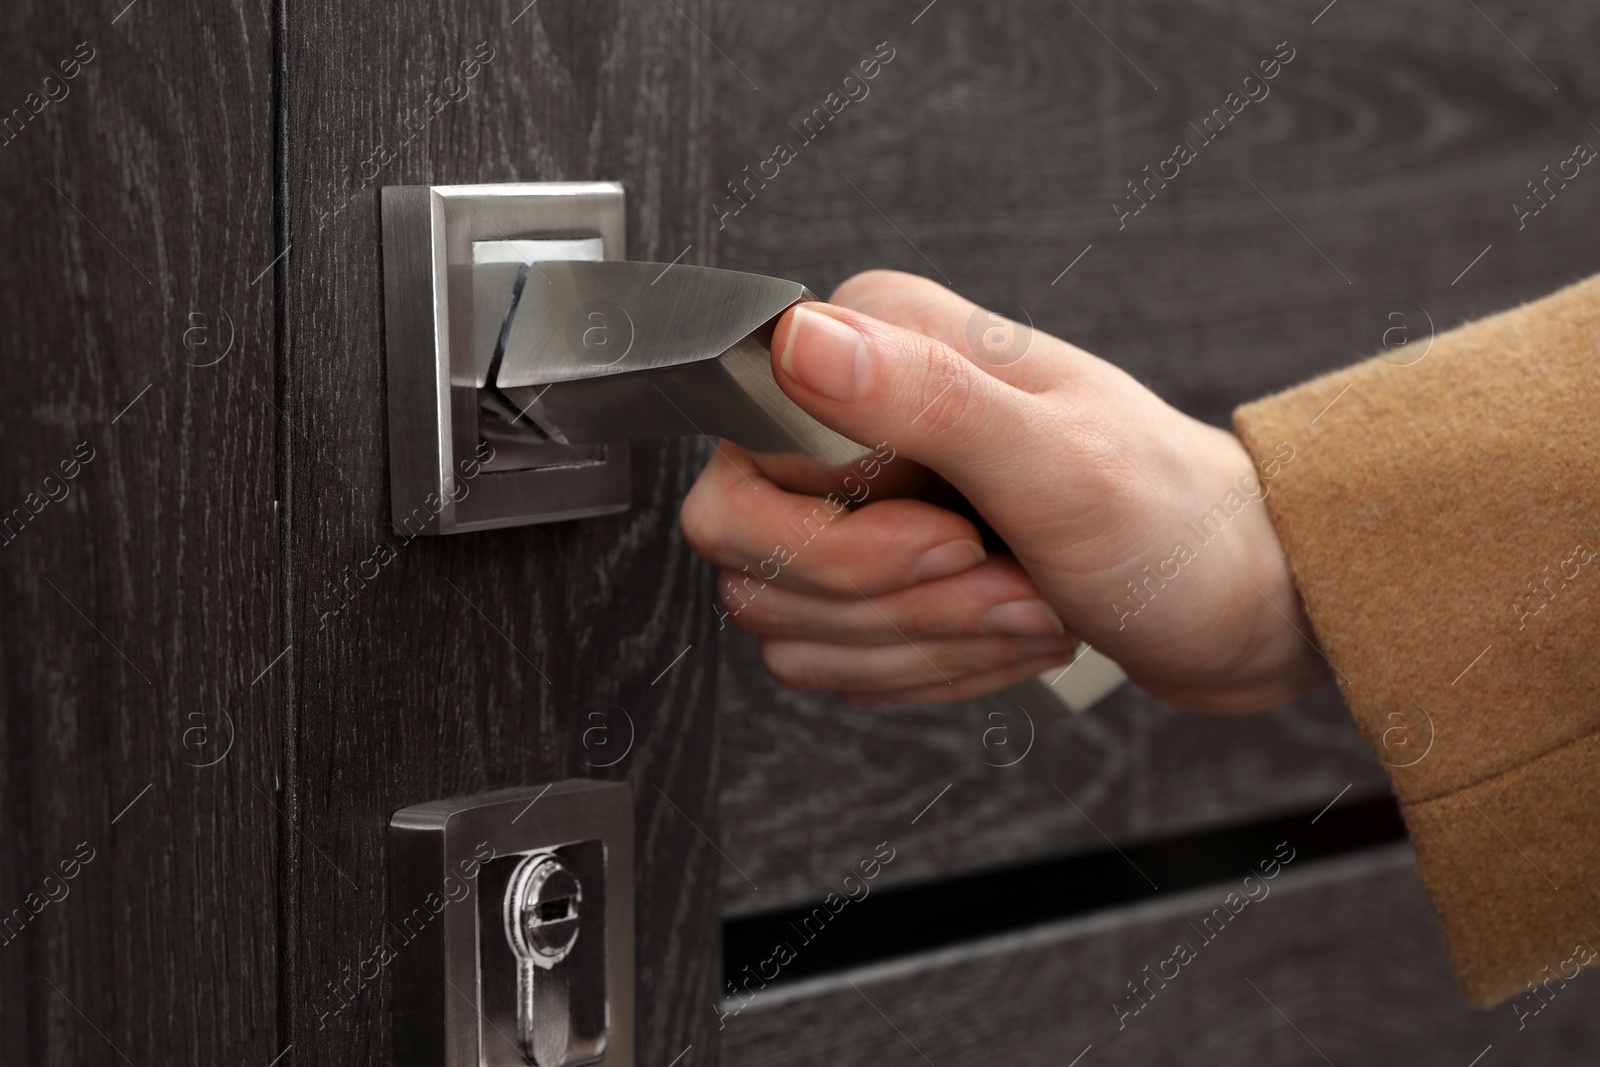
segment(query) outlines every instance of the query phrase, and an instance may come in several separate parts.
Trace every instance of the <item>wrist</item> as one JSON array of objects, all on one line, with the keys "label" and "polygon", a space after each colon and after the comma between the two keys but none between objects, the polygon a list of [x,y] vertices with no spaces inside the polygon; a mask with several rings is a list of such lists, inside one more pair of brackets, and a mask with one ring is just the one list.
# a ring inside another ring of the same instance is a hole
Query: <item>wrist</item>
[{"label": "wrist", "polygon": [[[1265,710],[1331,683],[1334,672],[1320,648],[1296,584],[1293,571],[1266,504],[1271,485],[1262,477],[1258,505],[1249,509],[1242,525],[1240,572],[1242,588],[1239,595],[1253,608],[1245,634],[1245,647],[1235,673],[1239,702],[1251,705],[1240,710]],[[1257,467],[1240,442],[1238,446],[1255,473]]]},{"label": "wrist", "polygon": [[1333,671],[1316,643],[1315,635],[1268,507],[1272,478],[1279,469],[1265,462],[1259,464],[1236,436],[1209,426],[1213,476],[1243,503],[1229,524],[1232,528],[1221,563],[1211,574],[1216,620],[1222,621],[1232,637],[1216,645],[1220,653],[1207,685],[1174,702],[1194,710],[1234,713],[1264,711],[1324,686],[1333,680]]}]

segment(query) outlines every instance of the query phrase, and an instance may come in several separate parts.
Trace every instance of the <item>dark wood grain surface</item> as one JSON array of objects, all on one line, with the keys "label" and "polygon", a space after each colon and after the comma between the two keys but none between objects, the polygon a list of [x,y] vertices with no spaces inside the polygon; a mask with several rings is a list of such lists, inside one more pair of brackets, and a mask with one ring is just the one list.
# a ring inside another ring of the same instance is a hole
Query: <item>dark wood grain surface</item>
[{"label": "dark wood grain surface", "polygon": [[1332,690],[1258,718],[1196,716],[1166,706],[1128,685],[1082,716],[1033,717],[997,697],[923,709],[854,708],[814,694],[776,691],[761,669],[749,636],[727,637],[721,685],[725,758],[722,779],[723,848],[757,887],[730,870],[721,880],[726,913],[746,914],[819,899],[880,840],[904,843],[900,858],[881,875],[882,884],[904,884],[1105,846],[1107,835],[1119,842],[1147,840],[1299,809],[1315,812],[1342,794],[1341,803],[1387,792],[1382,769]]},{"label": "dark wood grain surface", "polygon": [[[806,1065],[1040,1064],[1231,1065],[1248,1062],[1296,1065],[1400,1063],[1447,1067],[1484,1063],[1582,1062],[1600,1040],[1600,988],[1591,974],[1550,988],[1543,996],[1483,1013],[1462,1003],[1406,845],[1297,869],[1292,859],[1271,881],[1230,882],[1135,907],[827,977],[751,990],[742,1009],[724,1019],[723,1062],[727,1067]],[[1174,963],[1180,943],[1190,948],[1186,963]]]},{"label": "dark wood grain surface", "polygon": [[[702,457],[699,446],[680,442],[638,448],[634,508],[617,518],[406,542],[387,531],[378,187],[385,184],[620,179],[628,189],[629,253],[638,258],[699,260],[705,247],[706,206],[695,194],[708,179],[710,48],[684,16],[708,20],[702,4],[604,3],[527,5],[294,5],[287,40],[288,239],[286,310],[288,568],[292,584],[291,751],[283,788],[293,833],[286,835],[286,938],[295,954],[286,1008],[298,1065],[389,1062],[388,973],[383,973],[324,1021],[335,983],[385,936],[385,828],[391,811],[421,801],[578,775],[627,778],[637,797],[639,1063],[667,1063],[691,1045],[708,1055],[719,955],[716,885],[716,771],[712,760],[716,655],[707,570],[692,561],[676,533],[675,509]],[[466,59],[489,51],[458,100],[407,126]],[[347,599],[327,587],[384,543],[396,557]],[[342,607],[322,624],[331,594]]]},{"label": "dark wood grain surface", "polygon": [[[755,94],[727,64],[719,68],[715,202],[737,205],[724,186],[786,140],[798,156],[715,232],[718,265],[798,278],[821,292],[862,268],[893,267],[944,281],[972,299],[1074,342],[1124,367],[1181,410],[1225,426],[1235,405],[1382,349],[1388,329],[1398,358],[1422,351],[1430,333],[1544,293],[1600,269],[1592,223],[1600,209],[1600,176],[1582,172],[1520,229],[1512,204],[1581,140],[1599,148],[1600,75],[1590,60],[1600,9],[1581,3],[1361,3],[1170,2],[982,5],[869,2],[718,5],[718,44],[762,85]],[[1136,694],[1119,695],[1088,719],[1043,726],[1030,759],[1007,773],[988,769],[981,743],[993,705],[972,702],[952,711],[856,712],[824,696],[783,693],[765,680],[750,641],[724,643],[724,802],[729,851],[763,891],[727,872],[724,897],[736,913],[821,895],[827,869],[881,836],[881,825],[957,783],[918,828],[920,858],[894,871],[907,879],[1100,841],[1048,785],[1054,779],[1112,836],[1142,834],[1325,800],[1343,787],[1382,789],[1379,767],[1327,695],[1254,720],[1192,721]],[[813,142],[792,127],[883,41],[896,55]],[[1209,144],[1193,129],[1287,40],[1294,56]],[[1197,155],[1135,215],[1120,221],[1112,209],[1182,139]]]},{"label": "dark wood grain surface", "polygon": [[272,280],[273,238],[271,34],[264,3],[217,7],[177,4],[8,4],[0,40],[0,152],[4,237],[0,266],[0,524],[0,701],[0,1059],[9,1064],[260,1063],[278,1055],[273,771],[279,736],[276,674],[261,674],[282,648],[276,622]]},{"label": "dark wood grain surface", "polygon": [[[1597,182],[1586,171],[1519,230],[1511,203],[1593,130],[1600,10],[1579,1],[1293,5],[1247,0],[1078,4],[590,2],[205,7],[138,0],[97,9],[11,4],[0,46],[0,153],[7,254],[0,258],[0,524],[0,619],[0,894],[0,1042],[6,1063],[383,1063],[390,1057],[387,974],[329,1016],[330,992],[382,937],[388,814],[420,800],[572,775],[626,777],[638,794],[640,1062],[714,1062],[719,917],[814,896],[823,873],[921,812],[891,876],[923,879],[1117,838],[1132,839],[1379,788],[1378,768],[1327,696],[1257,720],[1192,720],[1130,692],[1083,719],[1044,723],[1023,763],[994,745],[992,704],[868,714],[770,688],[745,641],[718,647],[709,574],[682,550],[673,514],[706,450],[693,444],[639,447],[634,510],[586,523],[403,543],[387,530],[378,187],[398,183],[617,178],[628,185],[630,254],[795,276],[820,290],[873,265],[917,270],[1118,362],[1183,409],[1222,425],[1234,404],[1377,349],[1396,312],[1445,327],[1594,272]],[[1131,1062],[1313,1059],[1284,1014],[1336,1062],[1357,1062],[1382,1040],[1417,1062],[1467,1063],[1485,1043],[1529,1061],[1594,1044],[1583,981],[1519,1033],[1512,1015],[1468,1016],[1454,998],[1427,910],[1404,861],[1347,860],[1264,905],[1209,979],[1165,998],[1107,1047]],[[730,1063],[921,1061],[885,1016],[935,1062],[1071,1062],[1085,1011],[1108,1020],[1111,989],[1163,949],[1190,898],[854,977],[867,997],[835,982],[770,998],[725,1034]],[[1169,188],[1119,230],[1110,203],[1284,39],[1297,56]],[[727,188],[885,40],[896,58],[750,205],[718,227]],[[382,544],[395,554],[376,576],[332,591]]]}]

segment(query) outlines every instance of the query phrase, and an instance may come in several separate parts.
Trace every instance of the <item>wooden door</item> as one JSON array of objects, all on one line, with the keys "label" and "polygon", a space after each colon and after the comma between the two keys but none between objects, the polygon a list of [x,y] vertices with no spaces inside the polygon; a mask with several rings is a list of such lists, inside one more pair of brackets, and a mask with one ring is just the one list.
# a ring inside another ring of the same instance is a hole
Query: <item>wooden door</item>
[{"label": "wooden door", "polygon": [[3,266],[5,501],[25,512],[5,539],[5,697],[0,892],[27,916],[0,946],[0,1059],[32,1063],[388,1063],[390,970],[368,965],[386,926],[387,823],[395,809],[432,799],[574,776],[626,779],[636,795],[639,1062],[710,1062],[721,927],[716,895],[715,632],[707,571],[682,548],[675,509],[704,456],[697,441],[638,447],[633,507],[614,519],[411,541],[388,529],[379,190],[383,185],[609,178],[627,185],[629,248],[641,259],[707,250],[711,48],[692,22],[710,20],[703,3],[349,4],[276,0],[224,8],[143,3],[89,15],[28,3],[6,13],[4,100],[40,111],[4,134],[8,235]]},{"label": "wooden door", "polygon": [[0,36],[5,233],[0,263],[0,411],[5,529],[0,564],[4,712],[0,719],[0,1058],[9,1063],[266,1063],[288,1043],[278,1013],[280,864],[283,662],[268,670],[290,639],[282,627],[281,517],[274,505],[281,391],[276,383],[272,24],[264,5],[219,16],[206,4],[79,9],[29,1],[8,6]]},{"label": "wooden door", "polygon": [[[628,514],[556,526],[408,540],[388,530],[379,197],[382,185],[600,179],[627,185],[630,254],[790,276],[821,292],[856,270],[883,265],[923,273],[1120,363],[1182,408],[1222,425],[1235,404],[1377,349],[1395,310],[1453,324],[1599,270],[1588,231],[1600,185],[1575,183],[1521,228],[1510,202],[1586,133],[1600,89],[1588,50],[1600,29],[1592,4],[1133,2],[550,0],[440,4],[254,0],[227,7],[135,0],[93,9],[15,0],[0,43],[0,152],[6,240],[0,264],[0,639],[0,1060],[34,1064],[381,1064],[391,1060],[390,973],[362,974],[383,934],[389,814],[423,800],[577,775],[628,780],[637,798],[638,1061],[650,1064],[1023,1063],[1312,1062],[1477,1062],[1572,1058],[1600,1038],[1584,981],[1528,1027],[1462,1008],[1385,796],[1383,772],[1330,693],[1249,720],[1199,720],[1126,689],[1086,716],[1040,724],[1028,759],[1008,765],[983,743],[1001,703],[867,713],[770,685],[748,640],[716,627],[709,573],[683,550],[673,515],[706,451],[697,441],[638,446]],[[1114,998],[1255,854],[1264,837],[1317,841],[1237,939],[1206,954],[1211,976],[1172,988],[1123,1030]],[[776,923],[804,913],[884,841],[893,849],[866,921],[806,956],[805,977],[742,1008],[722,995]],[[1145,205],[1125,188],[1286,41],[1293,53],[1266,96]],[[1154,892],[1108,862],[1109,841],[1147,866]],[[1004,922],[950,927],[948,916],[988,910]],[[1075,882],[1102,893],[1057,900]]]}]

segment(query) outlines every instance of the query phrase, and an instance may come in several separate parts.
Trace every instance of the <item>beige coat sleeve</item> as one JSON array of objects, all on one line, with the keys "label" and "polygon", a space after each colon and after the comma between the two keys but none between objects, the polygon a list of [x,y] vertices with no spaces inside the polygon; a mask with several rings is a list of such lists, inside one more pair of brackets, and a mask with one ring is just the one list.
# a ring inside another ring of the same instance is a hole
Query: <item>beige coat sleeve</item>
[{"label": "beige coat sleeve", "polygon": [[1259,462],[1268,462],[1281,441],[1295,446],[1293,460],[1271,481],[1267,502],[1323,652],[1334,667],[1346,702],[1388,771],[1465,995],[1483,1007],[1543,984],[1553,991],[1600,954],[1600,486],[1600,280],[1599,275],[1530,304],[1410,345],[1238,409],[1235,429]]}]

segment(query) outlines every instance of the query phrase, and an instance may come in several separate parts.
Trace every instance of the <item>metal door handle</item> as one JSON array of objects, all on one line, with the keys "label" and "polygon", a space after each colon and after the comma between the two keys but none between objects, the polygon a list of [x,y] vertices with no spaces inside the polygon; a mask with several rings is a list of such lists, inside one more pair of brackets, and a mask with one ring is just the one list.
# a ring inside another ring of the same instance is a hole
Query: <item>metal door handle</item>
[{"label": "metal door handle", "polygon": [[[541,261],[522,266],[482,393],[482,410],[506,431],[518,429],[530,437],[577,445],[701,434],[727,438],[755,453],[789,454],[784,479],[789,488],[828,491],[844,470],[871,452],[814,420],[783,393],[771,373],[769,348],[776,319],[795,302],[816,298],[801,284],[758,275],[694,266],[625,261]],[[800,456],[816,462],[809,478],[800,474]]]},{"label": "metal door handle", "polygon": [[812,295],[799,283],[684,264],[629,262],[624,243],[624,190],[613,182],[388,187],[382,196],[392,524],[402,535],[438,534],[600,515],[627,509],[632,497],[628,442],[701,433],[726,438],[764,456],[763,466],[790,488],[819,495],[840,487],[847,468],[871,453],[813,420],[781,392],[771,372],[768,350],[775,321],[789,306]]}]

